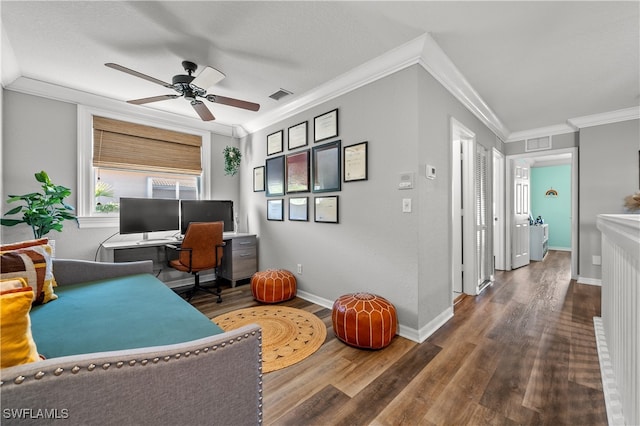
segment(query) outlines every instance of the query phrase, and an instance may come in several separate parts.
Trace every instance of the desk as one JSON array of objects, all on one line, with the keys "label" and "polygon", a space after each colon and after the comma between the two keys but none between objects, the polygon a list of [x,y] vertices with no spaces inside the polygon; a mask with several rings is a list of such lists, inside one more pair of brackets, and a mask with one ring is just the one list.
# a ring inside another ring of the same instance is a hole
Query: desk
[{"label": "desk", "polygon": [[[257,270],[257,239],[255,234],[241,233],[230,233],[224,232],[223,237],[225,244],[221,266],[217,269],[219,276],[230,281],[234,288],[237,281],[251,277]],[[106,250],[101,260],[109,262],[121,262],[141,260],[152,260],[155,273],[160,274],[167,263],[164,246],[168,244],[180,244],[181,240],[171,239],[160,239],[144,241],[125,241],[107,242],[101,245]],[[162,279],[170,285],[172,281],[176,282],[172,276],[173,270],[165,272]]]}]

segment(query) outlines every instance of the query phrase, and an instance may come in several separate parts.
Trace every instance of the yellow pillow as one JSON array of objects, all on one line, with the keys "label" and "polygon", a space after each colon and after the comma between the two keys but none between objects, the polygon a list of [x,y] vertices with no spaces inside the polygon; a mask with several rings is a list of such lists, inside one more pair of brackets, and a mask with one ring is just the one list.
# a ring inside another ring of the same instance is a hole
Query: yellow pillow
[{"label": "yellow pillow", "polygon": [[36,345],[32,337],[30,319],[29,314],[33,298],[33,291],[31,287],[24,287],[24,288],[8,290],[0,293],[0,368],[5,368],[37,361],[40,359],[38,354]]}]

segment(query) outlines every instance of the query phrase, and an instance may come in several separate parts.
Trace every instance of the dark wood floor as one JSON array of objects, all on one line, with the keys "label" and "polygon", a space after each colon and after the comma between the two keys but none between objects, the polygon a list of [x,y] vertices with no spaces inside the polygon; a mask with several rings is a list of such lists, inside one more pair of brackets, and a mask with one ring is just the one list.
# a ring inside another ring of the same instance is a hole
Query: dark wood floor
[{"label": "dark wood floor", "polygon": [[[508,424],[557,425],[606,425],[606,415],[592,317],[600,315],[600,288],[570,281],[570,253],[551,251],[545,260],[511,272],[498,272],[495,283],[480,296],[463,298],[455,307],[455,316],[421,345],[398,336],[386,349],[378,351],[359,350],[345,345],[335,338],[331,330],[331,311],[298,298],[283,304],[313,312],[324,321],[328,329],[327,340],[315,354],[294,366],[266,374],[264,380],[264,424],[269,425],[483,425]],[[224,303],[217,305],[213,296],[203,294],[194,297],[192,303],[210,318],[231,310],[255,305],[248,284],[223,290]]]}]

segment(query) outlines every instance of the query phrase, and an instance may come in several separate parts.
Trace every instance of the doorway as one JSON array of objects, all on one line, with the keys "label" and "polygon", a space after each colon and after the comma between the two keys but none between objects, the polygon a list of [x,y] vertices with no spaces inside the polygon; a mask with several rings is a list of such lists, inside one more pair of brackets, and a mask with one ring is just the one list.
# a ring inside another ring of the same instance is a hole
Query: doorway
[{"label": "doorway", "polygon": [[[570,166],[571,206],[569,214],[571,250],[571,275],[572,279],[577,279],[578,275],[578,171],[578,153],[577,148],[562,149],[507,156],[507,172],[506,174],[508,178],[507,187],[511,189],[514,185],[514,180],[510,177],[514,172],[512,164],[512,160],[522,160],[531,165],[540,165],[565,164]],[[508,225],[506,226],[505,245],[507,255],[506,258],[508,262],[507,271],[515,268],[510,256],[517,248],[515,244],[514,220],[515,206],[515,195],[514,191],[508,190],[506,193],[506,201]]]},{"label": "doorway", "polygon": [[491,187],[490,151],[476,142],[475,134],[455,119],[451,117],[452,177],[452,219],[451,244],[452,298],[454,299],[461,294],[478,295],[490,282],[493,274],[492,227],[490,196]]}]

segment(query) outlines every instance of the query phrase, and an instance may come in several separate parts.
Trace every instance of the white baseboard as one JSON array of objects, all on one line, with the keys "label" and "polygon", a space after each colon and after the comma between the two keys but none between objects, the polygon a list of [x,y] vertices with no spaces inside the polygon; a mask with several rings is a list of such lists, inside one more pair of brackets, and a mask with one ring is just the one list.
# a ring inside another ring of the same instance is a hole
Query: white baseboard
[{"label": "white baseboard", "polygon": [[570,247],[554,247],[550,246],[549,245],[548,250],[561,251],[571,252],[572,251]]},{"label": "white baseboard", "polygon": [[[426,325],[419,330],[400,324],[399,325],[398,335],[418,343],[422,343],[451,318],[453,317],[453,307],[449,307]],[[310,293],[299,290],[297,292],[297,296],[303,299],[321,306],[328,309],[332,309],[334,301],[319,297]]]},{"label": "white baseboard", "polygon": [[577,281],[580,284],[584,284],[598,286],[602,286],[602,284],[601,279],[578,276]]},{"label": "white baseboard", "polygon": [[607,343],[603,325],[601,317],[593,317],[594,327],[601,373],[608,423],[610,425],[624,425],[625,421],[622,409],[621,397],[618,391]]}]

